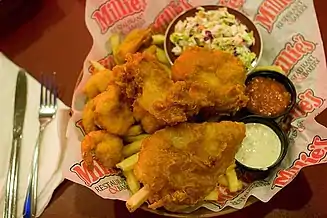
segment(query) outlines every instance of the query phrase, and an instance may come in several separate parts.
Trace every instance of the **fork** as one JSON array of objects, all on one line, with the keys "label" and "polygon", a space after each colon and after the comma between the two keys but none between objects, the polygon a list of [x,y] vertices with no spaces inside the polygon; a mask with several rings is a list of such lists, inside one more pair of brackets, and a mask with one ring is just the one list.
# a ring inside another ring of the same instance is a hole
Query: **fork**
[{"label": "fork", "polygon": [[32,162],[32,166],[30,174],[28,180],[28,188],[25,200],[24,206],[23,217],[26,218],[36,217],[37,207],[37,191],[38,179],[39,157],[39,153],[44,131],[46,127],[55,117],[57,110],[57,89],[54,81],[55,75],[54,73],[51,77],[42,74],[41,85],[40,99],[39,114],[39,134],[35,145],[33,157]]}]

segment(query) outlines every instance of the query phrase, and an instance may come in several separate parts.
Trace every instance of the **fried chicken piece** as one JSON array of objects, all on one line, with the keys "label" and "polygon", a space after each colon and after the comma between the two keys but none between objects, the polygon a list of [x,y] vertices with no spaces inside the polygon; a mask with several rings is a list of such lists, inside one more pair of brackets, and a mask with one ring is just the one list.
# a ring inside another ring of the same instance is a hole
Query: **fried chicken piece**
[{"label": "fried chicken piece", "polygon": [[219,176],[226,172],[227,167],[233,162],[236,153],[241,143],[245,136],[245,124],[227,121],[219,123],[207,123],[197,124],[183,123],[173,127],[169,127],[158,131],[148,138],[144,139],[137,164],[134,169],[135,174],[138,180],[148,189],[150,194],[149,199],[151,204],[149,207],[153,209],[163,206],[170,210],[176,210],[182,206],[191,206],[200,202],[216,187]]},{"label": "fried chicken piece", "polygon": [[202,109],[210,108],[214,110],[218,113],[232,113],[237,111],[241,108],[246,106],[248,98],[245,94],[245,86],[246,72],[245,68],[240,60],[227,52],[210,50],[203,48],[195,47],[189,49],[182,53],[182,55],[177,58],[172,68],[172,79],[175,81],[185,81],[189,90],[190,98],[194,100],[198,106]]},{"label": "fried chicken piece", "polygon": [[119,64],[121,64],[125,62],[126,55],[128,54],[132,54],[138,51],[141,46],[151,40],[151,28],[147,28],[149,29],[135,29],[133,30],[129,33],[118,47],[116,52],[115,59],[118,63]]},{"label": "fried chicken piece", "polygon": [[102,130],[94,131],[87,134],[84,138],[81,144],[82,157],[88,167],[92,169],[93,167],[93,160],[97,160],[104,166],[108,168],[112,168],[118,163],[120,162],[123,157],[122,154],[123,143],[121,139],[117,136],[113,135]]},{"label": "fried chicken piece", "polygon": [[135,122],[133,116],[132,112],[130,109],[130,105],[122,98],[120,88],[115,85],[109,85],[106,91],[98,95],[95,99],[96,101],[94,113],[94,120],[97,126],[98,126],[102,129],[106,130],[110,133],[118,135],[124,135],[128,130]]}]

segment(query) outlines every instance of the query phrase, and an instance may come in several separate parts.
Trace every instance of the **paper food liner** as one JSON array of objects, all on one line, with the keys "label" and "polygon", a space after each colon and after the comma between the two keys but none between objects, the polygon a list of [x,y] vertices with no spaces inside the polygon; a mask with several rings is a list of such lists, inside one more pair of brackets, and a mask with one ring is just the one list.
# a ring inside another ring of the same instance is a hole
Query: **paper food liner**
[{"label": "paper food liner", "polygon": [[86,8],[85,21],[88,29],[93,38],[93,45],[84,63],[84,70],[74,94],[72,105],[73,114],[68,127],[67,136],[69,143],[63,169],[65,178],[89,188],[103,198],[112,199],[126,200],[131,196],[126,183],[119,170],[114,169],[108,170],[95,163],[94,171],[88,171],[82,159],[80,144],[84,134],[81,124],[81,113],[85,103],[85,97],[82,92],[82,88],[90,76],[90,67],[89,60],[96,60],[110,68],[113,62],[111,49],[108,45],[107,40],[111,34],[117,32],[125,34],[136,28],[147,27],[150,23],[158,30],[163,30],[173,18],[183,11],[195,6],[210,4],[218,4],[227,6],[244,12],[256,23],[263,38],[263,54],[259,65],[278,65],[285,71],[296,87],[297,93],[297,103],[290,117],[292,126],[289,132],[290,145],[286,156],[281,164],[267,179],[246,184],[244,189],[237,193],[229,193],[226,188],[221,187],[218,202],[201,205],[213,211],[219,211],[228,206],[238,209],[243,208],[248,198],[252,195],[264,202],[269,201],[275,194],[292,181],[303,167],[327,162],[327,130],[315,121],[315,116],[326,108],[327,89],[325,83],[327,79],[325,58],[323,46],[312,0],[275,1],[267,0],[196,0],[192,1],[182,0],[98,0],[86,0]]}]

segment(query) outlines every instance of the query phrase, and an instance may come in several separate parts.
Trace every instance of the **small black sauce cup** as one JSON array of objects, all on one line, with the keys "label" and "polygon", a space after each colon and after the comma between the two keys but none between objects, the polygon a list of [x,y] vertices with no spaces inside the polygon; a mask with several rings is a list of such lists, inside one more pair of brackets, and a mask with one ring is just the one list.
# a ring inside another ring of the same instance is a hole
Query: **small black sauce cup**
[{"label": "small black sauce cup", "polygon": [[281,143],[281,151],[277,160],[270,166],[265,169],[254,168],[246,166],[241,163],[235,159],[236,164],[238,167],[241,173],[246,173],[251,175],[251,176],[254,180],[258,179],[262,179],[266,178],[269,174],[271,170],[275,169],[282,161],[285,157],[288,149],[289,143],[288,137],[286,135],[281,129],[276,122],[270,119],[266,119],[256,115],[249,115],[238,120],[238,122],[242,122],[246,124],[249,123],[259,123],[267,126],[273,130],[277,135]]},{"label": "small black sauce cup", "polygon": [[291,80],[286,76],[276,71],[270,70],[261,70],[249,74],[246,79],[245,84],[247,85],[253,78],[258,77],[262,77],[274,79],[276,81],[284,85],[284,86],[291,96],[291,100],[288,106],[283,113],[278,114],[273,116],[267,116],[259,114],[257,114],[249,110],[247,110],[249,114],[255,114],[255,115],[269,119],[276,119],[284,116],[290,112],[293,108],[296,102],[297,95],[295,87]]}]

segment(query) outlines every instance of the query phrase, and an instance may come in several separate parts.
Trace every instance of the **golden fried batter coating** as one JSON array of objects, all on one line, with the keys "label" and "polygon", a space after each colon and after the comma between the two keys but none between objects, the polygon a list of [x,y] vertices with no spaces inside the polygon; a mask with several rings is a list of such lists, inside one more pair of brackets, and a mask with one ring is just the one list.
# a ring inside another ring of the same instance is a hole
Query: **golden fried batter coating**
[{"label": "golden fried batter coating", "polygon": [[[147,123],[147,127],[142,127],[149,133],[156,130],[162,126],[157,124],[174,125],[184,122],[201,111],[207,111],[222,114],[228,114],[233,113],[245,106],[248,100],[245,94],[245,69],[241,62],[235,57],[228,53],[217,51],[212,51],[201,48],[192,48],[181,55],[176,61],[171,72],[155,58],[151,55],[144,53],[128,54],[124,65],[117,66],[112,70],[115,77],[115,83],[119,86],[126,97],[131,102],[138,107],[135,112],[145,111],[149,113],[140,113],[134,115],[143,123]],[[142,114],[144,115],[144,121],[142,121]]]},{"label": "golden fried batter coating", "polygon": [[127,102],[121,98],[121,92],[119,87],[115,85],[109,85],[106,91],[100,94],[96,97],[96,104],[94,114],[94,118],[96,125],[112,134],[120,135],[124,135],[133,124],[134,120],[133,115]]},{"label": "golden fried batter coating", "polygon": [[94,99],[90,99],[86,104],[83,110],[82,117],[82,122],[84,129],[85,132],[88,133],[92,131],[94,131],[98,129],[96,125],[95,126],[94,115],[95,106],[95,101]]},{"label": "golden fried batter coating", "polygon": [[151,133],[157,130],[164,125],[173,125],[182,122],[187,121],[187,116],[183,105],[176,104],[173,100],[168,98],[171,89],[174,85],[173,81],[170,78],[170,70],[165,66],[159,62],[152,55],[138,53],[136,54],[127,54],[127,61],[124,65],[116,66],[113,70],[115,77],[115,83],[119,86],[126,97],[131,102],[133,102],[134,111],[134,115],[141,123],[146,132]]},{"label": "golden fried batter coating", "polygon": [[110,70],[106,69],[105,70],[99,71],[92,75],[86,83],[83,91],[85,95],[86,95],[88,99],[92,99],[102,92],[104,92],[107,88],[109,84],[112,79],[112,73]]},{"label": "golden fried batter coating", "polygon": [[207,123],[197,124],[183,123],[173,127],[168,127],[155,133],[143,141],[138,162],[134,169],[137,179],[150,188],[151,196],[149,200],[153,204],[149,207],[154,209],[163,206],[167,207],[171,210],[182,205],[194,205],[201,201],[216,187],[219,175],[222,175],[234,160],[235,155],[245,135],[245,125],[240,123],[225,121],[220,123]]},{"label": "golden fried batter coating", "polygon": [[135,119],[135,120],[140,122],[145,132],[151,134],[167,125],[164,121],[156,119],[156,118],[147,111],[141,107],[136,103],[134,103],[133,108],[133,115]]},{"label": "golden fried batter coating", "polygon": [[121,161],[123,157],[122,154],[123,143],[120,138],[107,132],[102,130],[94,131],[87,134],[83,140],[81,146],[81,148],[83,159],[88,167],[91,168],[93,167],[93,160],[97,160],[104,166],[108,168],[114,167],[117,163]]},{"label": "golden fried batter coating", "polygon": [[245,94],[245,89],[246,69],[240,60],[231,54],[222,51],[210,50],[204,48],[194,47],[196,48],[191,48],[182,53],[182,55],[177,58],[172,68],[172,77],[174,81],[185,81],[189,90],[190,98],[196,101],[196,105],[202,108],[211,108],[220,113],[230,113],[238,111],[240,108],[245,107],[248,100],[247,96]]}]

